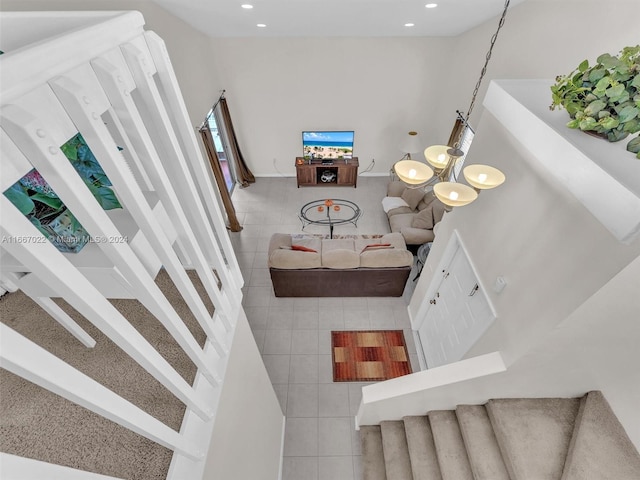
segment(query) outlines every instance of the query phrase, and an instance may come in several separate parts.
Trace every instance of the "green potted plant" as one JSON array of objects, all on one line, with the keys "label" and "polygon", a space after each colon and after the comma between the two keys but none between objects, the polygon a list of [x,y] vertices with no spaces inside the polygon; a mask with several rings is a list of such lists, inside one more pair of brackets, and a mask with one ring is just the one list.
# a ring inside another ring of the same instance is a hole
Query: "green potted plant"
[{"label": "green potted plant", "polygon": [[[558,107],[566,109],[572,119],[566,126],[600,136],[614,143],[640,131],[640,45],[633,47],[625,47],[618,56],[607,54],[600,55],[595,66],[589,66],[588,60],[584,60],[574,71],[565,76],[558,76],[554,85],[551,86],[552,98],[551,111]],[[640,137],[636,137],[627,143],[627,150],[633,153],[640,159]]]}]

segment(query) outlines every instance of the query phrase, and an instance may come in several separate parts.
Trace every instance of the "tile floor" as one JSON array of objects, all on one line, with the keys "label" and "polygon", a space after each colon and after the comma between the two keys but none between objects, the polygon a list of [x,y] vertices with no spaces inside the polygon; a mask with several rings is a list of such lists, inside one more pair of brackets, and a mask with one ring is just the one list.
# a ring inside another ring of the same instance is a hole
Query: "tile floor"
[{"label": "tile floor", "polygon": [[[354,201],[364,211],[356,226],[336,226],[334,234],[360,234],[389,233],[389,227],[380,203],[385,194],[388,177],[358,177],[358,188],[332,187],[297,188],[295,178],[259,178],[256,183],[245,189],[236,188],[233,197],[239,220],[244,227],[241,232],[230,234],[245,281],[243,304],[258,346],[286,418],[283,475],[283,480],[358,480],[362,479],[359,435],[354,426],[354,417],[360,404],[362,383],[332,383],[330,330],[404,329],[414,371],[418,371],[418,362],[406,308],[412,283],[410,279],[403,298],[276,298],[272,290],[267,264],[267,249],[271,233],[302,233],[298,214],[302,205],[313,200],[325,198],[340,198]],[[304,232],[328,234],[327,227],[307,226]]]}]

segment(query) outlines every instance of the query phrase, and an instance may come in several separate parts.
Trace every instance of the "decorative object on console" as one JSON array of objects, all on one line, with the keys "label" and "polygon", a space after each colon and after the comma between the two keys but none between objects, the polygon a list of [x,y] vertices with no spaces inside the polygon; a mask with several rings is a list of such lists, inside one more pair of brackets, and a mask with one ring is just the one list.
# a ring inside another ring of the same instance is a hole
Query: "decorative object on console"
[{"label": "decorative object on console", "polygon": [[504,174],[495,168],[482,165],[473,165],[472,172],[468,172],[468,167],[464,168],[463,173],[465,178],[472,186],[466,185],[458,182],[456,171],[459,167],[459,159],[465,155],[460,147],[467,132],[472,131],[468,122],[476,100],[479,88],[483,79],[498,34],[504,23],[510,0],[506,0],[502,14],[496,31],[491,39],[490,47],[487,53],[485,62],[474,90],[469,108],[465,116],[459,111],[448,145],[435,145],[424,149],[424,155],[428,163],[432,165],[433,169],[424,163],[408,158],[404,158],[394,164],[393,170],[400,179],[411,188],[420,188],[433,185],[433,193],[442,203],[453,207],[465,205],[474,201],[477,197],[480,190],[494,188],[504,182],[505,178]]},{"label": "decorative object on console", "polygon": [[[551,86],[552,98],[551,111],[558,107],[566,109],[571,119],[567,124],[568,128],[579,129],[587,133],[594,133],[614,143],[640,131],[640,45],[633,47],[626,47],[622,49],[619,56],[613,56],[607,53],[600,55],[595,65],[590,68],[588,60],[584,60],[576,69],[567,75],[556,77],[556,83]],[[635,154],[640,159],[640,137],[636,137],[627,143],[627,150]]]}]

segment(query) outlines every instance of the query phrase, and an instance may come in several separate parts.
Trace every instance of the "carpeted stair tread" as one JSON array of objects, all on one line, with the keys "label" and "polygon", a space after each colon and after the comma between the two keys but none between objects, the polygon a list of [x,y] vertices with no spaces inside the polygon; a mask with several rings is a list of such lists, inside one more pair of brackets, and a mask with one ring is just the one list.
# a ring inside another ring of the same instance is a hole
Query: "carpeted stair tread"
[{"label": "carpeted stair tread", "polygon": [[459,405],[456,409],[456,414],[464,443],[475,480],[510,480],[504,461],[486,410],[483,405]]},{"label": "carpeted stair tread", "polygon": [[437,458],[434,441],[428,418],[425,416],[407,416],[403,418],[412,471],[414,480],[442,480],[440,469]]},{"label": "carpeted stair tread", "polygon": [[474,480],[455,412],[450,410],[446,411],[440,410],[429,412],[428,416],[432,432],[441,474],[443,480]]},{"label": "carpeted stair tread", "polygon": [[385,468],[387,478],[395,480],[413,480],[405,430],[403,421],[382,421],[380,425],[381,429]]},{"label": "carpeted stair tread", "polygon": [[560,480],[562,473],[581,399],[573,398],[566,399],[558,398],[538,398],[536,399],[505,399],[489,400],[486,405],[487,412],[491,421],[508,472],[513,480]]},{"label": "carpeted stair tread", "polygon": [[385,464],[381,431],[381,427],[376,425],[370,426],[360,426],[360,434],[362,449],[363,480],[387,480],[385,468]]},{"label": "carpeted stair tread", "polygon": [[624,429],[601,392],[597,391],[592,391],[582,398],[579,412],[561,480],[623,480],[640,479],[640,455],[631,442]]}]

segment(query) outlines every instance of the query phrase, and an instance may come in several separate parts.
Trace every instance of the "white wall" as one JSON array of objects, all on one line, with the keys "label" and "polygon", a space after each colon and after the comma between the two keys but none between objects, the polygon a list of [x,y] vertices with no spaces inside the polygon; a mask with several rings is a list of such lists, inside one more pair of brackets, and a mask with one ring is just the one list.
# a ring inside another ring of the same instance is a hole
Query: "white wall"
[{"label": "white wall", "polygon": [[146,24],[144,29],[154,31],[165,41],[193,126],[199,125],[219,95],[219,88],[216,73],[212,65],[210,52],[209,39],[204,35],[150,1],[136,0],[1,0],[0,11],[63,11],[120,10],[138,10],[143,14]]},{"label": "white wall", "polygon": [[[568,74],[586,58],[593,64],[598,56],[603,53],[617,54],[624,46],[640,44],[640,38],[637,16],[638,0],[609,0],[604,3],[597,0],[528,0],[518,5],[509,8],[504,25],[499,34],[471,119],[472,125],[477,126],[483,108],[481,104],[491,79],[530,79],[539,78],[552,79],[559,75]],[[498,26],[498,16],[451,40],[454,44],[450,61],[450,74],[446,94],[441,96],[439,111],[444,116],[457,108],[466,112],[489,47],[491,38]]]},{"label": "white wall", "polygon": [[[294,175],[293,158],[301,152],[300,131],[308,129],[352,129],[356,130],[355,151],[360,158],[361,172],[375,158],[374,173],[385,174],[401,155],[397,148],[398,138],[410,130],[418,130],[426,145],[446,142],[453,125],[456,109],[466,112],[488,48],[498,22],[497,17],[458,37],[382,38],[228,38],[212,40],[213,58],[222,88],[226,88],[231,111],[246,160],[255,175]],[[637,22],[629,12],[634,11],[633,1],[610,0],[605,9],[600,2],[589,0],[530,0],[509,10],[506,22],[499,36],[472,118],[472,124],[476,126],[482,109],[481,101],[491,78],[550,78],[569,72],[585,58],[595,59],[601,53],[618,51],[625,45],[638,43]],[[603,35],[593,36],[578,34],[599,25],[616,25]]]},{"label": "white wall", "polygon": [[431,115],[448,79],[440,71],[450,52],[450,40],[445,38],[297,38],[275,39],[253,38],[231,39],[212,39],[214,63],[228,96],[230,109],[245,157],[255,175],[283,174],[295,175],[294,158],[302,154],[301,130],[355,130],[354,154],[359,157],[361,172],[375,159],[374,172],[385,173],[403,155],[398,146],[401,137],[411,130],[419,131],[425,143],[446,141],[454,120],[454,113],[448,116],[446,137],[443,141],[436,132],[440,120]]}]

